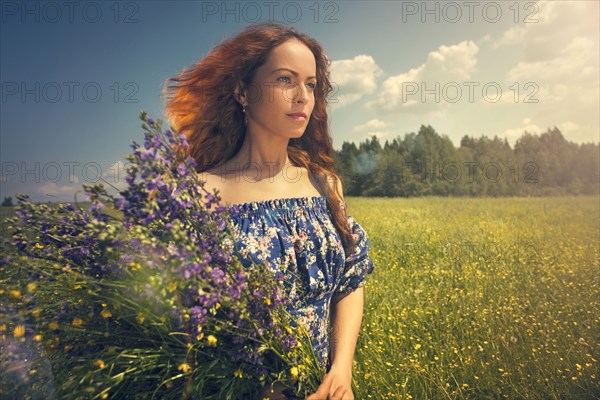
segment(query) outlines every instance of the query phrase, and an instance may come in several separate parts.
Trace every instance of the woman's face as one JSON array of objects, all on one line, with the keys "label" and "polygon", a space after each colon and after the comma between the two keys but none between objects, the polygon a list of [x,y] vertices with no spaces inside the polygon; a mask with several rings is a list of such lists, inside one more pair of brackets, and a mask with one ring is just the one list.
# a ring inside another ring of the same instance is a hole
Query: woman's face
[{"label": "woman's face", "polygon": [[[272,49],[263,65],[257,69],[254,81],[247,88],[245,101],[247,102],[246,113],[249,128],[256,129],[274,135],[290,138],[297,138],[303,135],[313,110],[315,101],[314,94],[317,83],[316,78],[316,62],[313,54],[308,47],[298,40],[290,40]],[[296,113],[304,113],[306,118],[289,116]]]}]

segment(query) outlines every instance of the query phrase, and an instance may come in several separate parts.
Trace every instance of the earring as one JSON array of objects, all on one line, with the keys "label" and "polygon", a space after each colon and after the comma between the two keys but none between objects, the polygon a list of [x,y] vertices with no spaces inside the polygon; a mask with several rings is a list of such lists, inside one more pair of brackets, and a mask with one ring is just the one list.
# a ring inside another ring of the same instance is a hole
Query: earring
[{"label": "earring", "polygon": [[245,105],[242,105],[242,110],[244,114],[244,123],[246,126],[248,122],[246,116],[246,112]]}]

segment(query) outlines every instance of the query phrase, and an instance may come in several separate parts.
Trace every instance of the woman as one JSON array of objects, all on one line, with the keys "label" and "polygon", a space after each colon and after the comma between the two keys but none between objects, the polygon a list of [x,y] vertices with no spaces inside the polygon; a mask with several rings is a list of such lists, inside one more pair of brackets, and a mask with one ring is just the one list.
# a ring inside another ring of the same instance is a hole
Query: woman
[{"label": "woman", "polygon": [[[175,85],[165,88],[163,94],[170,95],[165,105],[166,115],[173,127],[187,135],[190,154],[197,161],[198,169],[209,190],[217,189],[222,201],[228,204],[243,263],[267,261],[272,268],[286,274],[285,283],[291,306],[289,310],[309,331],[315,350],[327,373],[320,387],[309,399],[354,399],[351,387],[353,357],[362,318],[364,277],[373,270],[373,262],[368,255],[369,238],[360,225],[346,213],[341,182],[334,172],[332,139],[328,131],[326,97],[332,90],[329,78],[329,60],[316,40],[280,23],[253,24],[234,37],[224,40],[194,66],[169,79]],[[284,398],[279,389],[270,398]]]}]

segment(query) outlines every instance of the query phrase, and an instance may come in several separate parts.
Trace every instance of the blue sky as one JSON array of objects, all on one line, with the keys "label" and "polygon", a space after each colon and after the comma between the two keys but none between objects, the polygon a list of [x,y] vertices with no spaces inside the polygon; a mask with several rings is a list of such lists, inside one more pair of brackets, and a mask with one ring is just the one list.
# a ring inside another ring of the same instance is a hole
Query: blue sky
[{"label": "blue sky", "polygon": [[421,124],[433,126],[439,133],[448,135],[457,147],[462,135],[506,137],[512,145],[524,130],[540,134],[556,125],[570,142],[599,142],[599,60],[598,1],[511,2],[438,2],[388,1],[276,2],[271,16],[268,2],[134,1],[2,2],[0,10],[0,79],[2,86],[0,108],[0,197],[22,192],[41,200],[72,200],[74,192],[101,174],[121,182],[124,176],[122,163],[132,141],[143,139],[138,117],[140,108],[160,118],[163,102],[159,96],[164,80],[202,58],[211,47],[253,22],[271,20],[287,23],[319,40],[332,62],[331,79],[339,87],[337,104],[330,106],[330,128],[336,150],[345,141],[361,141],[374,134],[383,142],[419,129]]}]

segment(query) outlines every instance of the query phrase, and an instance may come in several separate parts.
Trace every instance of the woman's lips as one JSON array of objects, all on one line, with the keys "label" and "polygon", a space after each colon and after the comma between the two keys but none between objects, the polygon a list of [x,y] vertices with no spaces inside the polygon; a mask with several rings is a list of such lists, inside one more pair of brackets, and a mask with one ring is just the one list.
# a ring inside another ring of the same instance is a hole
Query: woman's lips
[{"label": "woman's lips", "polygon": [[296,114],[286,114],[295,121],[302,122],[306,120],[306,116],[303,114],[299,114],[300,113]]}]

